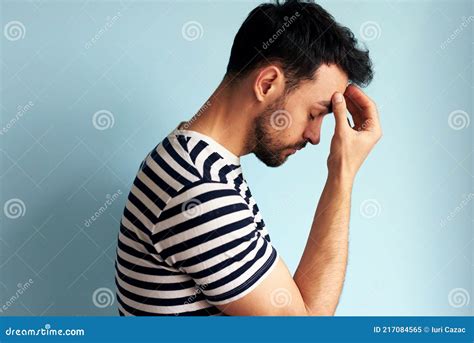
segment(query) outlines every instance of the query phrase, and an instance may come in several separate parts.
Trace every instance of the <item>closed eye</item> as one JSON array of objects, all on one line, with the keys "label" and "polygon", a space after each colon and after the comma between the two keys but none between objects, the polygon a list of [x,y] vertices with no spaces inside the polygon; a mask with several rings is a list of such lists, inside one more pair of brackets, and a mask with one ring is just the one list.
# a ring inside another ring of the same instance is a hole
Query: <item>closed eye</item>
[{"label": "closed eye", "polygon": [[315,118],[315,115],[314,117],[310,112],[309,117],[309,118],[312,122]]}]

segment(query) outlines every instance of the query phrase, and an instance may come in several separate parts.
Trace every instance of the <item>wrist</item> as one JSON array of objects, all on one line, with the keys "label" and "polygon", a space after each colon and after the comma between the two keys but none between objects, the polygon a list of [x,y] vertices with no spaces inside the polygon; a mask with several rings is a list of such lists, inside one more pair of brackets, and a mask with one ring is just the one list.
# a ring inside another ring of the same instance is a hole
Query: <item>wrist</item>
[{"label": "wrist", "polygon": [[328,176],[327,181],[330,183],[339,185],[351,188],[354,182],[355,177],[356,176],[351,173],[346,172],[341,169],[330,169],[328,173]]}]

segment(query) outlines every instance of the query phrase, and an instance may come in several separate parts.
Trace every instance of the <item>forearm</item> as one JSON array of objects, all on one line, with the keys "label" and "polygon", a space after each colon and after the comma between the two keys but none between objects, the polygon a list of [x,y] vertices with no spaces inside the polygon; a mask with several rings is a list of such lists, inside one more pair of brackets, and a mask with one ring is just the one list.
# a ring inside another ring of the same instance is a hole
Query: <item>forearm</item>
[{"label": "forearm", "polygon": [[316,210],[306,247],[294,277],[296,283],[301,293],[309,315],[333,315],[336,309],[342,289],[346,270],[348,250],[348,236],[350,213],[350,204],[353,180],[352,178],[330,173],[324,188]]}]

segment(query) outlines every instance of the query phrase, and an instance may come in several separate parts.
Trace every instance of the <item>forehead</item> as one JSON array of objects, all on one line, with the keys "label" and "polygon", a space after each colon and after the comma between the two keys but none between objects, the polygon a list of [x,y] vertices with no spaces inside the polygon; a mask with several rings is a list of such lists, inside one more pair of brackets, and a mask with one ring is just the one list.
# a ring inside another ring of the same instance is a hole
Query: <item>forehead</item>
[{"label": "forehead", "polygon": [[310,100],[312,103],[320,101],[326,102],[326,101],[330,102],[333,94],[337,91],[343,93],[348,85],[348,77],[346,73],[335,64],[328,65],[324,64],[319,67],[315,74],[314,80],[303,82],[297,90],[300,96],[304,97],[306,101]]}]

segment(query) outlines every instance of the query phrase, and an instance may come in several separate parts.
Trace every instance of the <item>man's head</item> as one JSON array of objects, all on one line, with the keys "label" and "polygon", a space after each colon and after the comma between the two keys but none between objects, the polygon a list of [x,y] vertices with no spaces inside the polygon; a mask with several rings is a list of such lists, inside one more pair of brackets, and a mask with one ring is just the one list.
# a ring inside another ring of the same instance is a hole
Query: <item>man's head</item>
[{"label": "man's head", "polygon": [[234,40],[225,78],[234,85],[245,84],[252,87],[252,96],[255,101],[255,115],[253,119],[252,132],[249,132],[248,141],[249,150],[268,166],[278,166],[285,162],[288,156],[308,143],[319,144],[322,117],[332,111],[330,106],[332,94],[337,91],[343,93],[349,82],[364,86],[370,83],[373,77],[372,65],[368,51],[359,49],[353,34],[349,29],[338,24],[331,15],[320,6],[314,3],[292,0],[279,4],[263,4],[251,11],[239,30]]}]

